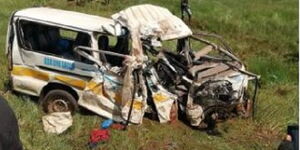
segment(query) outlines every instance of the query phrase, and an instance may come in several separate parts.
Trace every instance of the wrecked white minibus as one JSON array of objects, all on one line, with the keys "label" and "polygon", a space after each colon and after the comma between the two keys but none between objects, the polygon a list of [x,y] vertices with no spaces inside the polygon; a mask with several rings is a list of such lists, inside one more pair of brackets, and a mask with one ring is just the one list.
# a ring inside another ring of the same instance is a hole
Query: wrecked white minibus
[{"label": "wrecked white minibus", "polygon": [[[234,56],[226,45],[218,45],[204,38],[205,34],[194,34],[185,23],[164,8],[151,5],[139,5],[131,7],[112,15],[111,19],[75,12],[42,7],[25,9],[15,12],[12,16],[8,27],[6,53],[9,60],[9,67],[13,90],[38,97],[43,110],[48,113],[69,111],[73,112],[80,106],[106,118],[119,122],[129,122],[135,124],[141,124],[145,113],[155,114],[160,122],[170,122],[178,112],[187,118],[192,126],[201,127],[207,117],[216,119],[227,118],[226,114],[233,113],[246,115],[251,103],[249,97],[245,95],[249,79],[257,79],[257,76],[246,71],[244,66],[239,59]],[[164,42],[174,41],[176,44],[166,44],[176,49],[164,48]]]}]

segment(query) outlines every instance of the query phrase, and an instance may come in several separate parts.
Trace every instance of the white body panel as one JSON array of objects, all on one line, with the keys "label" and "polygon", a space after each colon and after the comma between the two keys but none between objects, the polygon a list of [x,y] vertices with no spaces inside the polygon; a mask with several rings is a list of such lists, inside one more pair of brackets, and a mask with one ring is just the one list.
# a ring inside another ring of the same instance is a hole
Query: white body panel
[{"label": "white body panel", "polygon": [[110,25],[114,24],[113,20],[107,18],[76,12],[56,9],[44,7],[38,7],[36,8],[30,8],[21,10],[15,13],[15,17],[21,17],[29,19],[33,19],[38,21],[57,26],[58,25],[62,26],[66,28],[71,28],[80,30],[85,31],[90,31],[103,32],[102,26],[105,25]]}]

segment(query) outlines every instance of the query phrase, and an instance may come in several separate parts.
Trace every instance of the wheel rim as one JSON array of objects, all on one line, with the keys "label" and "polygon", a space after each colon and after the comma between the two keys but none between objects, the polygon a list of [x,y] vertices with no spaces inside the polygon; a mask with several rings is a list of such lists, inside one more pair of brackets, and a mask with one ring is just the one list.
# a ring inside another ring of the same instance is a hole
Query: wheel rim
[{"label": "wheel rim", "polygon": [[68,102],[62,99],[56,99],[52,101],[48,106],[48,110],[50,110],[52,112],[64,112],[69,111],[69,107]]}]

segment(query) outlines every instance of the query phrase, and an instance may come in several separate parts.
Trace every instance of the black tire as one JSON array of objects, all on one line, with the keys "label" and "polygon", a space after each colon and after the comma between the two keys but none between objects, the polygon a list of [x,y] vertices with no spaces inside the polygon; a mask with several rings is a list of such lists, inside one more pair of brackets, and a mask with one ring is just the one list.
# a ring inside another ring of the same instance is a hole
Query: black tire
[{"label": "black tire", "polygon": [[44,112],[48,113],[57,112],[66,112],[70,111],[73,114],[78,109],[78,105],[76,100],[73,95],[66,91],[64,90],[56,89],[50,91],[41,99],[40,104]]}]

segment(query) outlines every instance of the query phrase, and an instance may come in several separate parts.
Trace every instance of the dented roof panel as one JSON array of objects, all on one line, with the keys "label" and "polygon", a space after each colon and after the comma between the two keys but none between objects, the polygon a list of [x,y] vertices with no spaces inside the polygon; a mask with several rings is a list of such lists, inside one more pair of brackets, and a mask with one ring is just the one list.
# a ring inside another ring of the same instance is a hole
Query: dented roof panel
[{"label": "dented roof panel", "polygon": [[152,36],[159,37],[163,40],[168,40],[180,38],[192,35],[192,32],[186,24],[180,19],[171,13],[168,9],[148,4],[143,5],[139,5],[130,7],[115,14],[111,16],[115,21],[120,23],[124,26],[128,27],[130,31],[135,30],[139,30],[142,36],[149,36],[150,33]]},{"label": "dented roof panel", "polygon": [[33,19],[62,25],[64,26],[68,26],[74,28],[78,28],[82,30],[87,30],[92,31],[103,32],[102,26],[107,25],[114,24],[114,21],[111,19],[82,13],[70,11],[56,9],[44,7],[38,7],[36,8],[29,8],[18,11],[15,15],[16,16]]}]

